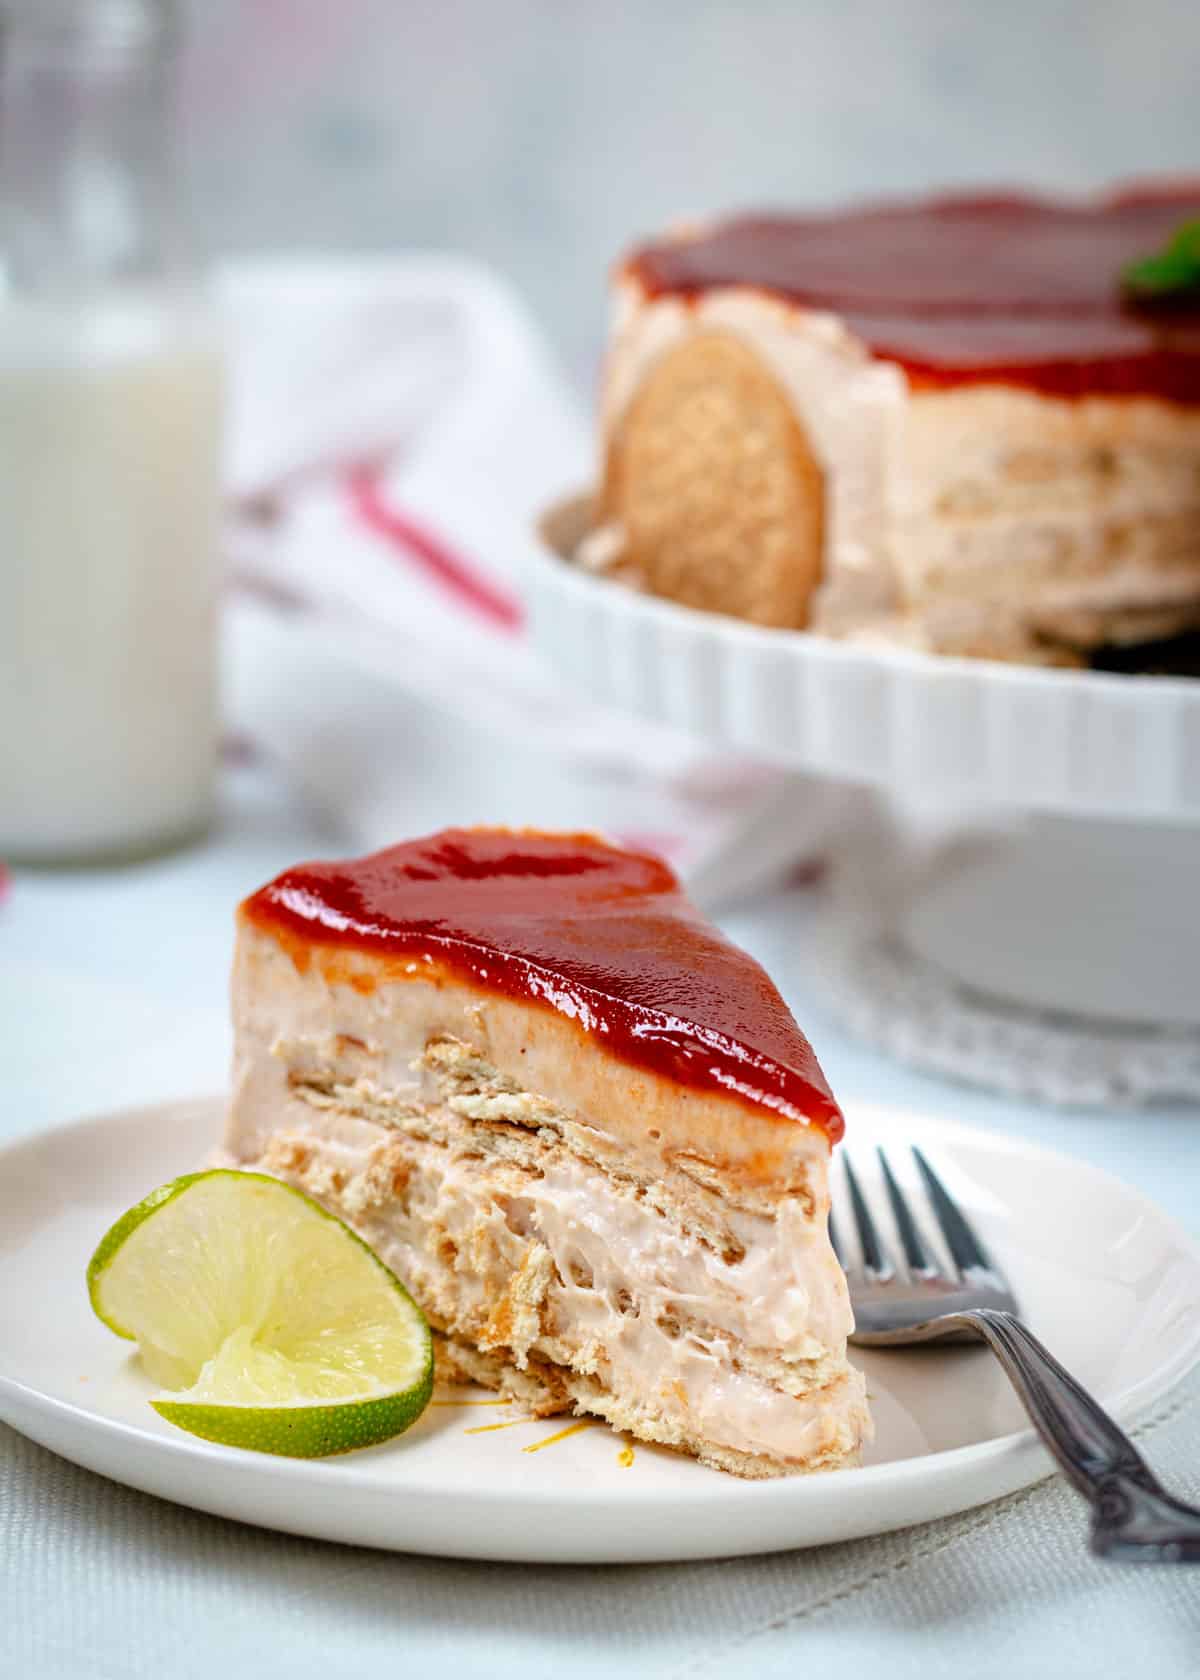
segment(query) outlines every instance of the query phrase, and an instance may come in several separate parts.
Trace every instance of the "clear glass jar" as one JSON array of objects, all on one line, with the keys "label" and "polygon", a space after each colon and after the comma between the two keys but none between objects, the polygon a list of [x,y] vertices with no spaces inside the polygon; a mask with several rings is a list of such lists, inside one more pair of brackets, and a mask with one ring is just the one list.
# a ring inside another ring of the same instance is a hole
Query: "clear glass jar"
[{"label": "clear glass jar", "polygon": [[186,253],[175,164],[175,88],[180,39],[174,7],[165,0],[3,0],[0,4],[0,515],[0,858],[66,863],[132,856],[164,848],[203,831],[213,809],[217,744],[216,619],[222,378],[217,323]]}]

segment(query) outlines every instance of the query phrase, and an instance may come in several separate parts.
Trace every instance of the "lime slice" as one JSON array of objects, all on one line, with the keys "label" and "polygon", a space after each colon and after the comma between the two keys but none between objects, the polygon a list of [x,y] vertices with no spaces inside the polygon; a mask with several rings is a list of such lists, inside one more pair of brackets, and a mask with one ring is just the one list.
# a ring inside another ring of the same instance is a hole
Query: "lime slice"
[{"label": "lime slice", "polygon": [[150,1402],[164,1418],[207,1440],[284,1455],[318,1458],[375,1444],[407,1430],[428,1404],[433,1382],[432,1344],[426,1319],[396,1278],[358,1237],[309,1197],[263,1174],[218,1170],[181,1177],[153,1192],[118,1220],[98,1245],[87,1272],[93,1310],[114,1333],[138,1342],[143,1366],[153,1380],[174,1394]]}]

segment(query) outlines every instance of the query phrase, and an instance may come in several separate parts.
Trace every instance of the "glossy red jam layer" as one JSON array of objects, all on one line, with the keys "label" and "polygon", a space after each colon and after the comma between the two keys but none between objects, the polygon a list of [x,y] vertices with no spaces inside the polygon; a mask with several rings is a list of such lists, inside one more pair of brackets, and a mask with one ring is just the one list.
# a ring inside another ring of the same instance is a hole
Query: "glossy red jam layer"
[{"label": "glossy red jam layer", "polygon": [[625,267],[647,294],[697,297],[717,287],[748,286],[799,304],[838,313],[876,355],[900,363],[918,384],[1008,383],[1056,395],[1139,394],[1200,405],[1200,313],[1194,308],[1134,310],[1123,299],[1119,280],[1126,265],[1159,249],[1182,220],[1200,213],[1200,180],[1133,191],[1085,204],[1060,204],[1017,195],[958,197],[811,216],[745,216],[716,225],[698,237],[650,244],[633,253]]},{"label": "glossy red jam layer", "polygon": [[698,916],[665,862],[583,835],[476,829],[449,830],[353,861],[305,864],[287,871],[246,901],[241,912],[251,923],[310,945],[348,947],[378,955],[425,958],[479,987],[550,1008],[576,1022],[604,1051],[690,1087],[735,1097],[776,1117],[816,1123],[836,1142],[844,1123],[812,1050],[763,968]]}]

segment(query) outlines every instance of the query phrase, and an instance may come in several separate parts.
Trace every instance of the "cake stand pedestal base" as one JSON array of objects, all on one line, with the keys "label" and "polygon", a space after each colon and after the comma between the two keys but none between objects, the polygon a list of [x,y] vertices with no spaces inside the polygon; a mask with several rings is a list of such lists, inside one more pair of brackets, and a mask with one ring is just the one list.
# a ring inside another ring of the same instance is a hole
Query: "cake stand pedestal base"
[{"label": "cake stand pedestal base", "polygon": [[858,1034],[912,1063],[1015,1094],[1066,1104],[1127,1106],[1131,1102],[1200,1099],[1200,832],[1193,828],[1035,815],[997,822],[964,838],[961,830],[885,816],[879,804],[864,802],[835,873],[818,934],[822,984],[836,1013]]}]

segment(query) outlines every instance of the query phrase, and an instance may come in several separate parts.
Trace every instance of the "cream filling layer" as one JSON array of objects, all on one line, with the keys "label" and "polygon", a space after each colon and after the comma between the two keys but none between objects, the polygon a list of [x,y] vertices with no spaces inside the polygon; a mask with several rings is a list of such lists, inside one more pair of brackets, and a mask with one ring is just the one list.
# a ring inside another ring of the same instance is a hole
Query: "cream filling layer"
[{"label": "cream filling layer", "polygon": [[[843,1280],[823,1226],[803,1217],[797,1204],[784,1205],[770,1239],[748,1246],[745,1257],[732,1265],[638,1200],[632,1188],[558,1150],[537,1175],[408,1137],[330,1107],[315,1111],[298,1098],[260,1159],[240,1162],[294,1179],[344,1215],[449,1329],[478,1340],[517,1276],[536,1266],[538,1247],[549,1257],[537,1321],[509,1341],[518,1364],[533,1354],[595,1379],[608,1391],[647,1406],[689,1438],[800,1465],[821,1455],[853,1452],[868,1431],[862,1377],[844,1362],[849,1313]],[[794,1373],[794,1394],[738,1362],[741,1348],[770,1350]],[[391,1193],[392,1172],[401,1158],[413,1165],[402,1195]]]}]

